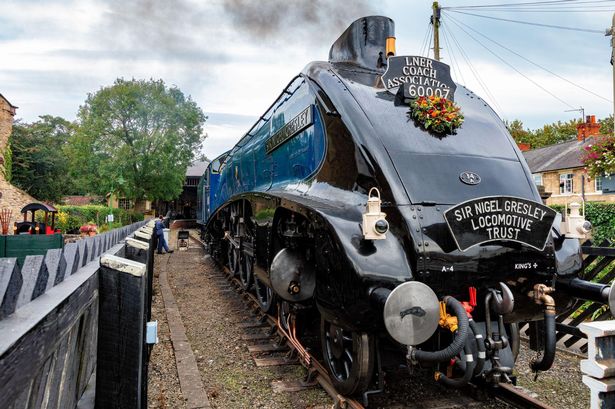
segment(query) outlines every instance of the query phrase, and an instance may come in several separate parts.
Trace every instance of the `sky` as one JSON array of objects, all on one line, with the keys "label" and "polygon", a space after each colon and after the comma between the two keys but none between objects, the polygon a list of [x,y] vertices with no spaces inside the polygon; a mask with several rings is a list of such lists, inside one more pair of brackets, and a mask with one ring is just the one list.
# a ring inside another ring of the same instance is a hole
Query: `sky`
[{"label": "sky", "polygon": [[[174,0],[1,0],[0,5],[0,93],[19,108],[16,117],[26,122],[35,121],[41,115],[55,115],[74,120],[87,95],[112,84],[116,78],[163,79],[168,86],[176,86],[195,101],[209,117],[203,129],[207,134],[202,153],[213,159],[233,146],[282,91],[283,87],[311,61],[326,60],[330,46],[352,21],[367,15],[384,15],[395,20],[397,55],[434,55],[427,46],[431,1],[423,0],[328,0]],[[520,119],[527,128],[534,129],[558,120],[566,121],[581,116],[574,109],[585,108],[585,114],[603,118],[613,111],[613,77],[610,38],[603,33],[612,23],[615,1],[559,0],[538,4],[531,0],[440,0],[440,7],[482,6],[474,9],[443,9],[441,31],[442,61],[452,66],[453,79],[485,98],[504,120]],[[592,32],[557,29],[478,17],[470,14],[588,30]],[[483,7],[487,5],[521,3],[514,7]]]}]

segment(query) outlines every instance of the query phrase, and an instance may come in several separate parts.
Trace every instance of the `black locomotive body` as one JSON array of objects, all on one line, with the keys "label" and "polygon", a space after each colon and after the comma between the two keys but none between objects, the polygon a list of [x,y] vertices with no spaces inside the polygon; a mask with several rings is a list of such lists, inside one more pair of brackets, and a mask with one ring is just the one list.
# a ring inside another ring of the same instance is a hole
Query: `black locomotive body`
[{"label": "black locomotive body", "polygon": [[[503,123],[483,99],[459,84],[453,95],[466,120],[452,135],[430,133],[408,116],[408,106],[401,92],[390,92],[383,83],[395,28],[392,19],[368,16],[353,23],[332,46],[328,62],[312,62],[289,85],[271,107],[235,147],[209,166],[202,191],[202,229],[212,255],[238,274],[246,288],[253,287],[264,311],[279,311],[285,321],[298,305],[321,315],[323,356],[341,393],[365,392],[375,377],[378,338],[396,346],[407,355],[408,365],[433,365],[440,380],[454,387],[473,378],[496,382],[508,380],[518,347],[518,322],[545,319],[545,357],[533,364],[534,370],[546,370],[552,362],[555,308],[566,309],[576,288],[583,288],[585,298],[607,300],[610,289],[579,281],[576,277],[582,265],[579,240],[564,237],[559,228],[562,218],[544,207],[527,165]],[[378,190],[384,221],[375,233],[379,239],[367,239],[364,215],[374,187]],[[484,211],[482,233],[464,232],[476,244],[464,247],[451,224],[459,221],[477,224],[478,216],[465,213],[463,202],[476,212]],[[459,379],[449,379],[437,370],[456,357],[461,364],[454,370]],[[534,241],[519,239],[519,229],[525,228]],[[481,367],[467,358],[473,351]]]}]

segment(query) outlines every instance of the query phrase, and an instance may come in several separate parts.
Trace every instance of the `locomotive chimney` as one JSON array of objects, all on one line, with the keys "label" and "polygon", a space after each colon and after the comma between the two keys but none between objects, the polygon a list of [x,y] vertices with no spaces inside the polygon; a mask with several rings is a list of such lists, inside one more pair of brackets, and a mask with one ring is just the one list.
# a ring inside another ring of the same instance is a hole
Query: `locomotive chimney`
[{"label": "locomotive chimney", "polygon": [[386,59],[391,53],[395,54],[395,42],[394,23],[392,19],[381,16],[369,16],[357,20],[350,25],[335,42],[332,46],[329,53],[329,61],[332,63],[348,63],[357,65],[371,70],[380,69],[384,70],[386,67]]}]

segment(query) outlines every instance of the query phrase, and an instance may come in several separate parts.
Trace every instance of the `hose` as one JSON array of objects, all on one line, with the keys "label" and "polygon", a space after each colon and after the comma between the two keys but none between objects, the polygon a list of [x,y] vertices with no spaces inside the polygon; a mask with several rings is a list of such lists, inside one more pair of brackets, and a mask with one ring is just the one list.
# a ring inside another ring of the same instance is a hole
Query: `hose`
[{"label": "hose", "polygon": [[556,349],[556,333],[555,310],[545,309],[544,314],[544,343],[545,345],[543,357],[540,361],[535,359],[531,361],[530,366],[533,372],[549,370],[552,365],[554,360]]},{"label": "hose", "polygon": [[469,324],[467,314],[464,308],[460,302],[451,296],[446,296],[443,301],[444,301],[448,309],[452,310],[453,314],[458,318],[458,329],[453,341],[448,347],[438,351],[425,351],[414,349],[413,348],[411,358],[416,361],[429,363],[442,362],[448,361],[458,355],[465,346],[469,331]]},{"label": "hose", "polygon": [[477,350],[477,354],[476,365],[474,371],[474,375],[478,376],[482,372],[486,358],[486,350],[484,342],[484,338],[478,326],[472,318],[470,318],[469,323],[470,329],[475,339]]},{"label": "hose", "polygon": [[468,338],[466,344],[465,342],[464,351],[465,355],[464,359],[466,364],[465,367],[465,371],[463,376],[459,378],[451,378],[447,377],[443,372],[436,371],[435,375],[435,379],[440,383],[446,386],[455,388],[459,388],[464,386],[468,384],[474,373],[476,363],[473,356],[472,351],[472,341]]}]

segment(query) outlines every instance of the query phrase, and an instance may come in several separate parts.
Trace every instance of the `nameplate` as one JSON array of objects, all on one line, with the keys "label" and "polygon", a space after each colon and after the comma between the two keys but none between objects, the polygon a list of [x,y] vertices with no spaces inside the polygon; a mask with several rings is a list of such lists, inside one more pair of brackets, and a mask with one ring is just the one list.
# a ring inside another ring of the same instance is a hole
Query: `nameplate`
[{"label": "nameplate", "polygon": [[461,203],[444,212],[446,221],[460,251],[464,251],[471,247],[489,242],[500,241],[512,241],[521,243],[542,251],[545,246],[556,215],[555,211],[539,203],[529,200],[520,198],[503,196],[492,196],[479,198]]},{"label": "nameplate", "polygon": [[313,124],[313,119],[312,106],[310,105],[300,113],[288,122],[266,141],[266,153],[269,154],[290,139],[304,130],[308,127]]},{"label": "nameplate", "polygon": [[399,87],[403,87],[403,97],[409,99],[415,99],[419,97],[427,97],[431,96],[442,97],[447,99],[453,101],[456,86],[450,74],[450,66],[441,62],[429,58],[418,56],[395,56],[388,58],[388,62],[387,69],[381,78],[384,86],[388,91],[394,94],[398,93]]}]

